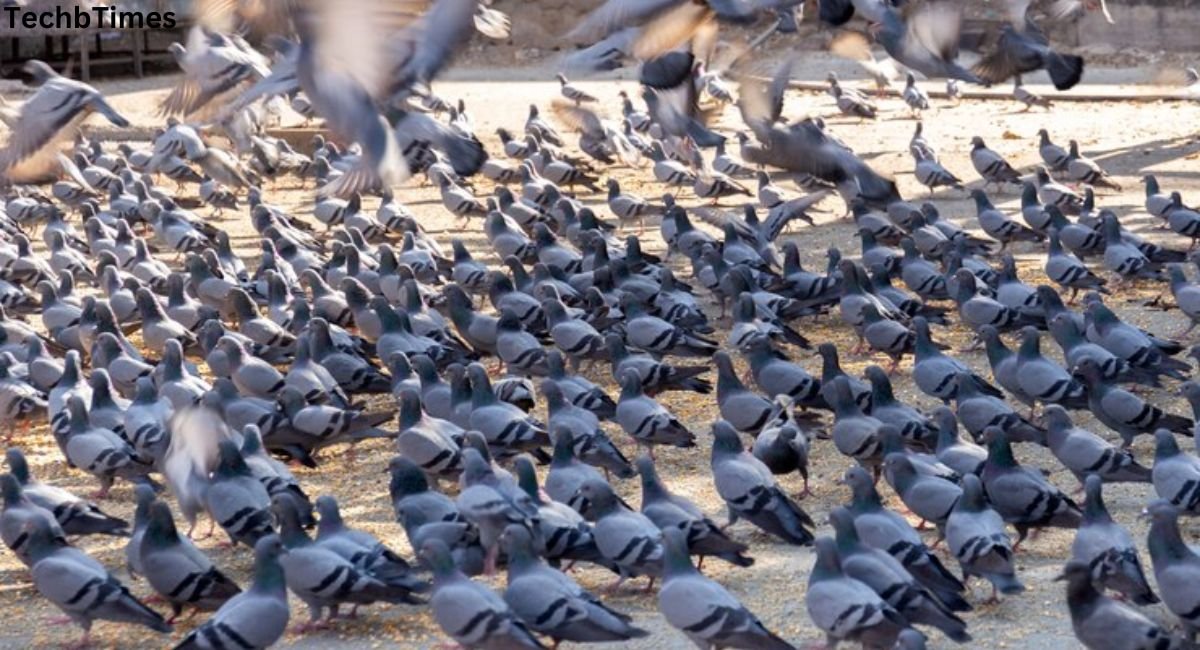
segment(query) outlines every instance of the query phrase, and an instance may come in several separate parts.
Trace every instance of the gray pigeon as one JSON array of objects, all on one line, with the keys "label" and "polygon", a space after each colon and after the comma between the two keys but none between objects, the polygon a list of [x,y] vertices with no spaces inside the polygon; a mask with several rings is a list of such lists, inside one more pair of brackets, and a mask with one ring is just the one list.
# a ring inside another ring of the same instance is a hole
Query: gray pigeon
[{"label": "gray pigeon", "polygon": [[778,395],[774,403],[782,421],[772,423],[763,429],[755,439],[750,452],[766,465],[774,475],[783,475],[798,471],[804,482],[804,488],[799,495],[799,499],[810,494],[809,483],[808,459],[811,443],[809,434],[795,419],[792,400],[785,395]]},{"label": "gray pigeon", "polygon": [[1000,514],[989,506],[982,483],[976,475],[965,475],[962,480],[963,493],[947,521],[946,528],[946,539],[948,547],[958,561],[966,579],[975,575],[989,581],[993,588],[992,598],[996,599],[998,593],[1013,594],[1023,592],[1025,587],[1016,577],[1014,561],[1014,550],[1003,519]]},{"label": "gray pigeon", "polygon": [[642,381],[636,369],[630,368],[622,371],[620,378],[621,389],[614,418],[624,431],[640,445],[646,446],[653,458],[653,449],[655,445],[669,445],[681,448],[695,447],[695,436],[677,417],[643,391]]},{"label": "gray pigeon", "polygon": [[983,139],[975,135],[972,139],[972,150],[970,155],[972,163],[979,174],[985,181],[985,187],[992,184],[1001,185],[1008,183],[1020,184],[1021,180],[1020,174],[1013,168],[1011,164],[995,151],[987,147]]},{"label": "gray pigeon", "polygon": [[588,479],[579,489],[578,495],[587,501],[587,510],[585,514],[594,520],[593,536],[602,555],[618,569],[619,577],[612,587],[614,590],[628,578],[645,575],[651,579],[647,588],[652,588],[655,578],[662,575],[664,551],[662,544],[662,532],[648,517],[623,506],[610,486],[602,480]]},{"label": "gray pigeon", "polygon": [[712,647],[781,650],[788,650],[794,647],[769,630],[731,594],[718,583],[703,576],[691,563],[686,536],[683,531],[674,528],[663,531],[665,549],[663,583],[658,596],[659,610],[669,624],[680,630],[698,647]]},{"label": "gray pigeon", "polygon": [[1092,582],[1099,589],[1109,589],[1117,592],[1139,605],[1150,605],[1160,601],[1147,582],[1138,553],[1138,549],[1127,531],[1112,519],[1103,501],[1101,476],[1090,474],[1085,481],[1086,497],[1083,512],[1083,521],[1073,541],[1071,560],[1086,566]]},{"label": "gray pigeon", "polygon": [[936,455],[939,461],[951,468],[961,476],[969,474],[979,474],[987,457],[986,449],[970,441],[964,440],[959,436],[958,421],[952,410],[942,405],[934,410],[930,417],[938,431],[937,436]]},{"label": "gray pigeon", "polygon": [[595,544],[590,525],[584,520],[580,513],[564,503],[545,498],[541,492],[533,462],[527,454],[516,457],[514,464],[518,486],[536,510],[536,516],[529,524],[529,531],[537,547],[537,555],[556,564],[564,560],[574,562],[579,560],[605,564]]},{"label": "gray pigeon", "polygon": [[1082,519],[1082,513],[1076,504],[1063,492],[1048,482],[1041,472],[1021,466],[1014,457],[1008,435],[998,427],[988,427],[983,433],[989,452],[981,477],[990,503],[1003,518],[1017,529],[1018,537],[1014,551],[1032,529],[1045,527],[1078,528]]},{"label": "gray pigeon", "polygon": [[456,500],[456,505],[463,518],[479,529],[481,543],[488,552],[486,570],[489,574],[494,573],[499,555],[498,537],[508,525],[513,523],[530,526],[537,513],[536,507],[525,493],[520,493],[521,500],[515,499],[518,495],[498,484],[498,479],[489,464],[477,449],[466,447],[463,451],[464,470],[460,479],[463,488]]},{"label": "gray pigeon", "polygon": [[1086,475],[1095,474],[1106,482],[1127,482],[1150,483],[1152,478],[1152,470],[1140,465],[1127,450],[1119,449],[1094,433],[1075,426],[1070,417],[1062,407],[1052,405],[1047,407],[1043,415],[1047,430],[1047,440],[1052,453],[1083,485]]},{"label": "gray pigeon", "polygon": [[1155,432],[1155,454],[1152,472],[1152,481],[1155,491],[1159,498],[1167,500],[1173,505],[1190,514],[1200,513],[1200,459],[1180,450],[1173,434],[1165,429],[1161,429]]},{"label": "gray pigeon", "polygon": [[946,355],[935,345],[930,336],[928,321],[924,317],[918,316],[913,319],[913,326],[916,339],[914,346],[914,360],[912,374],[914,382],[923,393],[941,400],[947,404],[957,396],[958,388],[957,375],[964,374],[972,379],[977,390],[995,398],[1003,398],[1003,393],[956,358]]},{"label": "gray pigeon", "polygon": [[254,650],[265,649],[275,644],[285,633],[290,615],[284,571],[280,564],[280,557],[285,552],[278,536],[273,534],[262,537],[255,545],[255,557],[252,583],[249,588],[225,602],[218,611],[203,623],[195,628],[176,645],[175,650],[217,650],[232,647]]},{"label": "gray pigeon", "polygon": [[513,613],[534,631],[549,636],[557,643],[565,640],[579,643],[624,641],[647,636],[648,632],[632,625],[630,617],[607,606],[565,574],[549,566],[536,555],[533,539],[525,528],[511,524],[501,535],[500,542],[508,561],[508,583],[503,597]]},{"label": "gray pigeon", "polygon": [[549,445],[550,440],[543,426],[519,408],[506,402],[499,401],[494,393],[486,370],[477,363],[472,363],[467,369],[471,388],[471,405],[469,421],[471,428],[480,431],[488,441],[489,447],[498,450],[519,450],[537,448]]},{"label": "gray pigeon", "polygon": [[884,475],[892,477],[892,486],[906,507],[924,521],[932,522],[942,529],[955,505],[962,495],[962,489],[952,482],[937,477],[919,474],[912,460],[902,453],[891,453],[884,460]]},{"label": "gray pigeon", "polygon": [[955,413],[963,426],[977,441],[982,439],[985,430],[989,427],[999,427],[1005,431],[1012,441],[1045,443],[1045,431],[1013,410],[1005,400],[978,391],[978,383],[968,374],[959,374]]},{"label": "gray pigeon", "polygon": [[254,546],[260,538],[272,532],[271,499],[265,486],[255,478],[246,464],[235,442],[227,437],[217,442],[218,460],[209,483],[202,496],[205,509],[213,520],[226,532],[232,542]]},{"label": "gray pigeon", "polygon": [[[32,503],[51,512],[65,533],[69,535],[107,534],[116,535],[124,535],[129,533],[129,523],[125,520],[105,513],[95,504],[81,498],[62,488],[39,481],[31,475],[27,460],[22,452],[15,447],[6,450],[6,460],[9,471],[20,485],[22,493]],[[150,489],[148,483],[145,488]]]},{"label": "gray pigeon", "polygon": [[3,497],[3,510],[0,514],[0,540],[28,567],[32,567],[32,558],[29,553],[28,542],[29,536],[25,528],[31,525],[34,520],[40,521],[49,532],[52,538],[63,545],[67,545],[65,534],[51,512],[35,504],[24,495],[20,484],[12,474],[0,474],[0,491]]},{"label": "gray pigeon", "polygon": [[903,630],[910,629],[906,619],[867,585],[844,574],[835,542],[830,536],[816,539],[816,560],[809,577],[805,598],[806,608],[813,623],[825,633],[827,645],[835,646],[842,641],[857,642],[868,648],[890,648]]},{"label": "gray pigeon", "polygon": [[398,398],[400,407],[398,417],[399,431],[395,441],[399,454],[418,464],[431,478],[457,478],[462,469],[461,444],[465,431],[450,421],[434,417],[424,411],[418,391],[404,388]]},{"label": "gray pigeon", "polygon": [[882,460],[882,446],[877,432],[884,424],[877,419],[863,413],[858,404],[851,396],[848,381],[845,377],[838,377],[831,382],[825,382],[822,388],[822,394],[834,410],[835,420],[831,435],[839,452],[848,457],[853,458],[864,466],[877,468]]},{"label": "gray pigeon", "polygon": [[311,540],[300,526],[297,511],[288,500],[276,500],[273,508],[279,520],[280,536],[286,550],[280,559],[287,587],[309,608],[310,619],[301,629],[307,629],[319,623],[325,610],[329,610],[329,621],[337,616],[341,604],[365,605],[377,602],[414,604],[424,602],[413,594],[408,583],[380,580],[357,568],[354,564],[331,549]]},{"label": "gray pigeon", "polygon": [[322,495],[316,499],[316,507],[320,517],[315,541],[318,546],[332,551],[348,560],[359,570],[391,586],[408,589],[413,592],[422,592],[428,588],[428,584],[414,577],[409,563],[382,543],[370,533],[347,526],[342,518],[336,499],[328,495]]},{"label": "gray pigeon", "polygon": [[34,518],[27,521],[22,530],[27,536],[26,548],[31,562],[30,572],[34,586],[40,594],[61,610],[75,623],[84,629],[82,643],[86,645],[92,623],[97,620],[139,624],[161,633],[170,632],[172,628],[163,618],[140,601],[100,563],[84,552],[61,541],[46,520]]},{"label": "gray pigeon", "polygon": [[466,648],[476,648],[486,650],[513,650],[523,648],[541,649],[545,647],[505,602],[488,587],[472,581],[456,567],[449,547],[440,538],[424,542],[419,551],[420,558],[433,572],[433,592],[430,605],[435,621],[454,641]]},{"label": "gray pigeon", "polygon": [[853,490],[851,500],[845,507],[854,518],[854,526],[860,540],[869,546],[887,552],[902,564],[908,572],[916,578],[953,611],[965,611],[971,608],[962,597],[964,584],[947,570],[933,551],[927,547],[917,531],[898,513],[885,508],[872,479],[862,467],[850,467],[839,481]]},{"label": "gray pigeon", "polygon": [[1016,380],[1021,392],[1037,402],[1060,405],[1067,408],[1079,409],[1086,408],[1088,392],[1085,387],[1061,366],[1042,355],[1040,348],[1040,333],[1032,326],[1026,326],[1021,333],[1021,343],[1016,355],[1014,367]]},{"label": "gray pigeon", "polygon": [[731,524],[743,517],[761,529],[792,544],[805,545],[811,543],[813,536],[808,527],[816,526],[805,511],[781,490],[770,471],[764,464],[744,449],[736,431],[727,421],[719,420],[712,425],[713,443],[711,467],[717,492],[726,503]]},{"label": "gray pigeon", "polygon": [[174,616],[178,616],[186,605],[201,611],[214,611],[240,592],[239,587],[215,567],[211,561],[186,538],[178,535],[169,507],[162,500],[149,504],[145,531],[141,534],[139,551],[141,572],[154,590],[170,604]]},{"label": "gray pigeon", "polygon": [[1176,650],[1186,647],[1182,641],[1174,637],[1171,632],[1133,608],[1106,596],[1095,587],[1089,567],[1083,562],[1072,560],[1064,566],[1062,574],[1055,579],[1067,581],[1066,596],[1075,636],[1088,650]]},{"label": "gray pigeon", "polygon": [[613,473],[619,478],[632,478],[635,473],[629,462],[600,426],[599,420],[592,412],[568,402],[564,393],[554,380],[545,380],[542,384],[542,392],[546,400],[550,427],[554,430],[565,429],[571,432],[574,440],[576,455],[584,461]]},{"label": "gray pigeon", "polygon": [[555,501],[569,505],[578,512],[587,515],[582,497],[578,496],[579,488],[588,480],[595,479],[603,481],[603,476],[592,466],[584,463],[575,456],[574,443],[570,431],[564,429],[554,431],[554,447],[549,469],[546,476],[544,488],[548,496]]},{"label": "gray pigeon", "polygon": [[1181,535],[1178,523],[1180,509],[1161,499],[1156,499],[1149,504],[1145,511],[1149,516],[1151,523],[1147,536],[1147,545],[1151,558],[1160,597],[1166,608],[1179,618],[1187,637],[1193,638],[1200,627],[1200,556],[1187,545]]},{"label": "gray pigeon", "polygon": [[848,577],[857,579],[870,587],[912,623],[918,623],[936,627],[953,640],[961,643],[972,639],[966,630],[966,623],[952,612],[931,592],[923,586],[891,555],[861,542],[855,528],[854,518],[847,509],[838,506],[830,514],[830,521],[834,528],[838,554],[844,571]]},{"label": "gray pigeon", "polygon": [[1167,413],[1125,389],[1111,385],[1103,376],[1103,372],[1093,359],[1083,359],[1075,369],[1075,374],[1079,376],[1087,386],[1089,408],[1098,420],[1121,435],[1125,447],[1132,445],[1133,439],[1140,433],[1149,434],[1161,428],[1185,435],[1191,435],[1194,423],[1191,419]]},{"label": "gray pigeon", "polygon": [[738,377],[733,366],[732,358],[724,351],[714,354],[713,359],[718,372],[717,393],[717,402],[721,417],[741,432],[757,434],[768,421],[774,412],[774,407],[771,401],[747,389]]},{"label": "gray pigeon", "polygon": [[701,567],[705,556],[713,555],[738,566],[747,567],[753,565],[754,559],[745,555],[749,547],[732,539],[693,503],[684,497],[671,493],[659,478],[653,462],[644,454],[635,461],[641,478],[642,496],[641,512],[649,518],[661,530],[676,529],[682,532],[690,554],[700,556]]}]

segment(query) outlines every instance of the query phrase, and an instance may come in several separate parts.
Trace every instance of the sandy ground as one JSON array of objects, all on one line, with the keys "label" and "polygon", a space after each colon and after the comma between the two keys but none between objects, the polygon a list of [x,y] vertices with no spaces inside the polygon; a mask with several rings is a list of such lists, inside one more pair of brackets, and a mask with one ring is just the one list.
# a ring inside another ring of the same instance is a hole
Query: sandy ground
[{"label": "sandy ground", "polygon": [[[975,187],[979,181],[968,160],[970,136],[978,135],[1027,172],[1038,160],[1035,132],[1045,126],[1058,141],[1077,138],[1085,152],[1117,176],[1126,190],[1099,196],[1101,205],[1115,209],[1130,228],[1164,238],[1142,209],[1141,173],[1157,173],[1165,188],[1181,190],[1194,204],[1200,194],[1200,104],[1064,103],[1049,112],[1025,112],[1010,102],[988,101],[949,106],[940,102],[925,117],[927,138],[939,149],[943,163]],[[1071,532],[1051,530],[1022,546],[1017,568],[1029,591],[966,614],[977,647],[1075,648],[1061,584],[1050,581],[1070,552]],[[773,629],[797,645],[822,639],[805,613],[803,596],[813,552],[782,544],[741,523],[730,534],[750,544],[757,564],[745,570],[717,562],[706,563],[706,572],[726,586]],[[343,458],[337,449],[324,455],[320,469],[296,471],[309,495],[333,494],[340,500],[345,518],[411,557],[405,536],[392,517],[384,468],[393,450],[385,441],[361,446],[355,463]],[[831,99],[822,93],[790,94],[786,115],[818,114],[828,117],[831,129],[875,166],[894,173],[905,197],[922,198],[927,194],[912,177],[907,145],[914,123],[899,99],[884,99],[882,120],[861,123],[838,116]],[[498,83],[489,71],[474,71],[438,85],[439,95],[464,99],[487,146],[499,152],[493,132],[500,125],[519,132],[529,102],[545,106],[557,95],[557,83],[536,81]],[[445,640],[424,608],[379,606],[364,609],[359,620],[340,622],[331,631],[284,638],[283,647],[320,648],[337,642],[353,647],[428,647]],[[59,613],[30,587],[27,571],[6,552],[0,564],[0,648],[34,647],[65,643],[76,638],[77,629],[51,626],[45,621]],[[701,445],[693,450],[660,450],[659,470],[673,490],[696,501],[714,517],[725,517],[709,475],[707,429],[717,413],[715,398],[673,393],[662,400],[699,434]],[[784,235],[800,242],[806,266],[824,268],[826,248],[836,245],[852,255],[858,252],[851,224],[838,219],[844,208],[836,199],[823,203],[818,225]],[[849,494],[834,481],[850,463],[825,439],[813,443],[811,467],[813,492],[802,504],[818,522]],[[656,595],[641,593],[641,580],[604,599],[616,608],[631,612],[653,635],[628,648],[684,648],[692,646],[657,615]],[[91,478],[66,469],[48,431],[43,426],[18,443],[28,454],[37,476],[82,493],[95,488]],[[1139,286],[1109,300],[1124,318],[1160,333],[1176,333],[1186,325],[1182,315],[1145,309],[1141,303],[1157,294],[1158,286]],[[115,83],[108,89],[112,103],[140,124],[155,125],[152,109],[170,78]],[[93,637],[101,647],[160,647],[180,638],[194,622],[182,622],[170,638],[104,622],[95,625]],[[879,356],[850,357],[851,337],[839,320],[828,318],[799,324],[810,340],[837,342],[848,372],[887,361]],[[1111,487],[1105,497],[1115,518],[1143,539],[1147,527],[1135,517],[1153,491],[1146,485]],[[453,225],[433,189],[414,185],[398,192],[430,230],[447,239]],[[218,547],[217,537],[199,543],[236,581],[247,582],[250,553]],[[79,543],[125,581],[123,539],[87,538]],[[943,215],[975,228],[973,207],[961,192],[949,191],[935,197]],[[1045,449],[1019,448],[1020,460],[1052,471],[1052,481],[1067,490],[1077,486]],[[626,191],[656,197],[664,190],[649,179],[649,169],[612,169]],[[308,214],[313,192],[286,184],[268,188],[269,200]],[[256,240],[245,219],[228,216],[218,221],[245,255],[252,256]],[[632,81],[582,82],[609,114],[617,114],[616,93]],[[927,409],[936,405],[913,387],[907,361],[894,379],[899,397]],[[1042,283],[1040,250],[1017,247],[1023,280]],[[132,491],[121,483],[102,507],[116,515],[132,516]],[[475,221],[463,235],[481,260],[498,265]],[[607,573],[586,568],[573,574],[585,587],[599,591],[611,580]],[[1174,412],[1187,412],[1171,386],[1152,400]],[[959,348],[967,342],[960,327],[934,333]],[[1152,442],[1142,437],[1135,445],[1136,456],[1147,465],[1152,461]],[[796,349],[793,356],[815,373],[821,368],[817,357]],[[987,375],[987,360],[978,352],[961,357],[975,369]],[[648,231],[642,240],[652,253],[664,248],[657,231]],[[1010,192],[993,197],[1001,207],[1013,211],[1019,196]],[[637,481],[619,483],[620,494],[639,502]],[[616,394],[606,368],[589,376]],[[602,195],[584,195],[583,200],[608,216]],[[730,130],[738,126],[735,110],[727,110],[720,125]],[[633,444],[611,426],[612,437],[632,456]],[[1108,434],[1092,417],[1079,415],[1078,424]],[[788,492],[800,492],[799,476],[781,478]],[[981,604],[989,592],[977,583],[969,600]],[[129,582],[139,596],[150,593],[144,581]],[[935,633],[929,647],[942,648],[952,645]],[[1167,611],[1149,607],[1147,614],[1167,622]],[[301,604],[293,599],[294,621],[307,614]],[[1164,237],[1180,248],[1188,244],[1168,234]],[[484,180],[476,192],[491,192]],[[884,496],[899,504],[882,483]]]}]

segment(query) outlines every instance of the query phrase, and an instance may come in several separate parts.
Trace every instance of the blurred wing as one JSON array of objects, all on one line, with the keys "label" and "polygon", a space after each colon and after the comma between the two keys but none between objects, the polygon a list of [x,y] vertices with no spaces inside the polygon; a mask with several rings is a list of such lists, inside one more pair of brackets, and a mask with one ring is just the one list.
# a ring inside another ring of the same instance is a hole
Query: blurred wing
[{"label": "blurred wing", "polygon": [[842,30],[835,35],[830,44],[830,51],[837,56],[858,61],[873,61],[870,42],[865,34],[850,30]]},{"label": "blurred wing", "polygon": [[567,38],[578,41],[603,38],[620,29],[641,24],[659,13],[689,0],[609,0],[592,12],[581,22],[567,34]]},{"label": "blurred wing", "polygon": [[600,119],[596,113],[590,109],[575,105],[563,100],[555,100],[552,104],[551,109],[557,119],[572,130],[579,131],[597,137],[604,137],[604,129]]},{"label": "blurred wing", "polygon": [[962,7],[950,2],[931,2],[918,8],[909,15],[907,20],[909,43],[918,43],[945,60],[952,60],[957,57],[962,18]]},{"label": "blurred wing", "polygon": [[192,4],[193,18],[196,24],[223,33],[230,33],[236,30],[251,28],[262,33],[285,34],[291,32],[291,16],[304,0],[195,0]]},{"label": "blurred wing", "polygon": [[705,3],[686,2],[660,15],[645,25],[633,47],[633,57],[643,60],[648,60],[665,54],[679,47],[696,35],[705,24],[714,19],[715,13]]}]

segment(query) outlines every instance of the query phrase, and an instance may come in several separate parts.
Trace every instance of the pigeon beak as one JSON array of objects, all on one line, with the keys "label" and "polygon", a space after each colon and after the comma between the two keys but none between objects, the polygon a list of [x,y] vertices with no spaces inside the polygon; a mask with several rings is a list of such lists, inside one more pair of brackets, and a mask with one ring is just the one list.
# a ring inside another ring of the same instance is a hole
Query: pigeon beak
[{"label": "pigeon beak", "polygon": [[1137,516],[1138,520],[1146,520],[1150,519],[1150,514],[1148,508],[1143,508]]},{"label": "pigeon beak", "polygon": [[1052,580],[1056,582],[1060,581],[1063,581],[1067,579],[1067,575],[1065,571],[1060,573],[1052,579]]}]

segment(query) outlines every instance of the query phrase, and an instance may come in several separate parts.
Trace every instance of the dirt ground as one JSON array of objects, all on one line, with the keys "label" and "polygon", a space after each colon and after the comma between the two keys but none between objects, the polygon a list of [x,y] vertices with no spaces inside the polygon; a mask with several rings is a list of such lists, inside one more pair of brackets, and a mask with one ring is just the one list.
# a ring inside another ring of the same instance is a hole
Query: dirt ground
[{"label": "dirt ground", "polygon": [[[1050,111],[1025,112],[1008,101],[967,101],[955,107],[939,101],[925,116],[926,136],[939,150],[943,164],[975,187],[979,181],[968,159],[970,137],[979,135],[1026,172],[1038,161],[1036,132],[1046,127],[1057,141],[1078,139],[1084,152],[1118,177],[1125,190],[1100,194],[1099,203],[1118,212],[1127,226],[1183,248],[1188,243],[1156,229],[1142,207],[1141,174],[1155,173],[1165,188],[1182,191],[1192,203],[1200,201],[1200,103],[1061,103]],[[1061,583],[1051,582],[1069,553],[1070,531],[1049,531],[1022,546],[1017,571],[1030,590],[992,605],[981,604],[989,592],[978,583],[968,598],[980,606],[965,616],[977,647],[1075,648]],[[813,558],[811,550],[782,544],[741,523],[730,534],[750,544],[756,564],[747,570],[712,561],[704,568],[786,639],[798,645],[822,640],[805,613],[803,593]],[[333,494],[340,500],[345,520],[376,535],[408,557],[413,555],[389,505],[385,467],[393,448],[383,441],[362,445],[353,463],[334,450],[324,455],[319,469],[295,471],[310,495]],[[919,199],[927,194],[912,176],[907,146],[914,124],[900,99],[882,100],[882,119],[861,123],[838,116],[830,97],[816,93],[791,93],[787,101],[786,115],[823,114],[833,131],[878,168],[895,174],[903,196]],[[463,98],[487,147],[500,153],[494,130],[501,125],[519,132],[529,103],[545,106],[557,96],[558,85],[540,70],[459,72],[435,88],[443,97]],[[338,643],[349,647],[430,647],[445,640],[425,608],[378,606],[364,609],[358,620],[339,622],[331,631],[285,637],[281,647],[322,648]],[[673,393],[661,399],[699,435],[700,446],[690,450],[659,450],[659,471],[673,490],[690,498],[723,522],[723,507],[711,484],[707,431],[717,412],[715,398]],[[11,554],[2,553],[0,565],[0,648],[41,647],[74,641],[79,630],[46,624],[58,612],[31,588],[27,572]],[[837,246],[853,256],[859,252],[851,224],[839,219],[844,207],[834,198],[822,204],[817,226],[799,228],[784,236],[800,242],[805,266],[824,268],[826,248]],[[641,580],[604,599],[653,633],[627,648],[687,648],[691,644],[658,616],[656,596],[640,592]],[[801,503],[818,522],[849,496],[834,480],[851,464],[826,440],[815,440],[811,459],[812,495]],[[17,442],[28,454],[36,476],[82,493],[95,489],[91,477],[67,470],[45,426]],[[171,77],[104,86],[115,106],[139,125],[157,125],[152,108],[167,90]],[[1158,293],[1158,286],[1138,286],[1109,300],[1123,318],[1160,333],[1178,333],[1186,324],[1183,316],[1144,308],[1141,304]],[[92,636],[100,647],[160,647],[180,638],[196,620],[181,623],[169,639],[138,628],[98,622]],[[848,356],[853,341],[836,316],[800,324],[810,340],[837,342],[848,372],[887,362],[882,356]],[[1105,498],[1115,518],[1143,540],[1147,527],[1135,517],[1153,493],[1150,485],[1109,487]],[[448,242],[452,223],[433,188],[414,186],[397,192],[428,228]],[[239,584],[248,581],[251,558],[247,550],[221,548],[214,536],[199,543]],[[125,580],[123,539],[93,538],[81,539],[80,545]],[[305,216],[311,209],[312,191],[286,183],[266,188],[269,199]],[[1017,453],[1023,462],[1051,470],[1054,483],[1073,491],[1076,482],[1045,450],[1022,446]],[[964,193],[949,190],[935,196],[943,215],[975,228],[974,209]],[[613,169],[625,190],[651,197],[663,194],[646,169]],[[229,230],[238,250],[252,259],[257,239],[243,217],[228,215],[216,223]],[[618,114],[617,90],[635,88],[632,81],[608,80],[579,84],[599,97],[607,114]],[[1030,283],[1043,282],[1040,251],[1019,245],[1021,276]],[[926,409],[936,404],[916,391],[909,377],[907,361],[894,379],[899,397]],[[102,507],[115,514],[132,517],[132,490],[120,483]],[[462,236],[481,260],[498,265],[475,221]],[[606,572],[583,568],[572,575],[587,588],[600,591],[611,579]],[[1151,399],[1178,414],[1187,408],[1170,387]],[[1134,453],[1147,466],[1152,460],[1152,442],[1143,437],[1135,443]],[[967,341],[958,327],[934,335],[961,348]],[[820,370],[819,358],[795,349],[792,355],[814,373]],[[1012,192],[993,196],[998,206],[1012,212],[1020,201]],[[989,373],[982,352],[961,357],[978,372]],[[617,394],[606,368],[594,371],[589,378]],[[639,502],[637,481],[619,483],[621,495]],[[802,78],[823,79],[823,59],[808,65]],[[1090,416],[1077,415],[1077,423],[1115,439]],[[642,239],[652,253],[664,248],[655,230]],[[602,195],[584,195],[582,199],[608,216]],[[612,426],[612,436],[632,457],[634,445]],[[719,124],[728,131],[740,122],[731,108]],[[798,475],[780,479],[790,493],[800,492]],[[1147,614],[1167,622],[1171,616],[1162,608],[1147,608]],[[952,647],[943,637],[932,634],[930,648]],[[137,595],[149,595],[145,582],[128,582]],[[307,615],[302,605],[293,599],[293,621]],[[490,194],[491,186],[481,179],[477,194]],[[897,505],[888,488],[880,483],[886,498]],[[1124,83],[1124,74],[1114,71],[1114,83]]]}]

